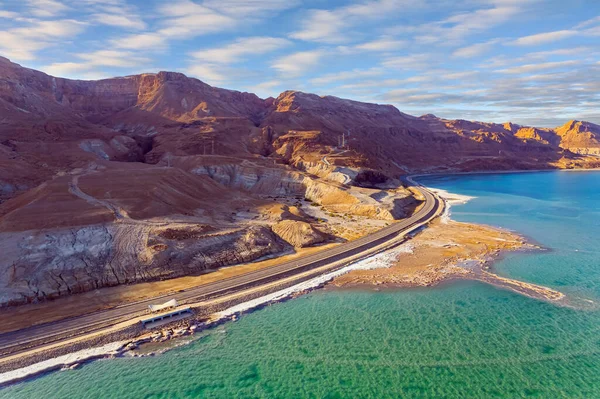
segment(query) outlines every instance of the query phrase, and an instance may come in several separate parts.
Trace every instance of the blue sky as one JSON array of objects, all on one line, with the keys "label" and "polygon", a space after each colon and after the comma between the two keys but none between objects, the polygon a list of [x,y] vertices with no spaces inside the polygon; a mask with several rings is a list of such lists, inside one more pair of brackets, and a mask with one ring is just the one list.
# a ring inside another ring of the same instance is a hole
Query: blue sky
[{"label": "blue sky", "polygon": [[44,71],[55,76],[83,79],[94,79],[163,70],[179,71],[217,86],[256,93],[262,97],[274,96],[288,89],[396,105],[401,111],[417,115],[431,112],[442,117],[551,126],[562,124],[571,118],[600,122],[600,0],[400,0],[334,1],[312,0],[172,0],[167,2],[128,0],[0,0],[0,54],[22,65]]}]

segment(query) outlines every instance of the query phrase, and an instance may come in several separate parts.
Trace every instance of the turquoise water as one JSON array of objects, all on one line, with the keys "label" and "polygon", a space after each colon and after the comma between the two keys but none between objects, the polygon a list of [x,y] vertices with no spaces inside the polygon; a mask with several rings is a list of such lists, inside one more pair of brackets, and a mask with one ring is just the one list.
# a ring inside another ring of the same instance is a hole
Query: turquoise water
[{"label": "turquoise water", "polygon": [[[600,310],[560,307],[476,282],[457,282],[433,289],[416,289],[380,292],[354,291],[318,291],[295,300],[273,305],[207,332],[191,344],[156,357],[96,361],[76,370],[52,373],[37,379],[0,390],[0,398],[344,398],[352,397],[405,398],[600,398]],[[448,177],[425,180],[428,185],[478,197],[473,202],[452,208],[454,219],[466,221],[483,222],[516,230],[531,237],[552,251],[508,256],[496,265],[498,273],[553,287],[578,298],[597,300],[600,296],[600,253],[597,245],[600,234],[600,173],[556,173],[547,173]]]},{"label": "turquoise water", "polygon": [[533,239],[552,251],[526,256],[519,254],[509,255],[508,259],[497,264],[495,268],[502,274],[515,278],[551,286],[565,292],[585,297],[600,297],[600,200],[600,172],[542,172],[534,173],[452,176],[424,179],[423,183],[455,192],[477,197],[466,205],[452,208],[452,218],[459,221],[483,223],[512,229]]}]

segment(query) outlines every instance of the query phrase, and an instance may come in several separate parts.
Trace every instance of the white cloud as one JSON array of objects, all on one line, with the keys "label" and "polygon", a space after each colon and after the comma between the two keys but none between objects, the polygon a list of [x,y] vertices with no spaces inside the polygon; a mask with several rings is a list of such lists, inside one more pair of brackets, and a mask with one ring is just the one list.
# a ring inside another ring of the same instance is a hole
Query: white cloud
[{"label": "white cloud", "polygon": [[227,64],[237,62],[247,56],[265,54],[282,48],[291,44],[288,40],[280,38],[268,37],[249,37],[239,39],[232,43],[220,48],[215,48],[202,50],[191,53],[191,56],[198,60],[210,62]]},{"label": "white cloud", "polygon": [[132,15],[113,14],[109,13],[98,13],[91,16],[92,21],[105,25],[113,26],[123,28],[135,30],[142,30],[146,28],[146,24],[138,16]]},{"label": "white cloud", "polygon": [[431,76],[423,75],[414,75],[416,76],[412,76],[403,80],[403,83],[419,83],[428,82],[432,80],[433,79]]},{"label": "white cloud", "polygon": [[543,44],[550,43],[561,40],[571,37],[575,36],[579,33],[574,30],[562,30],[560,31],[548,32],[522,37],[514,41],[513,44],[521,46],[530,46],[539,45]]},{"label": "white cloud", "polygon": [[[249,90],[267,96],[288,88],[327,90],[330,94],[370,101],[380,99],[387,90],[394,89],[391,97],[410,112],[417,109],[438,114],[450,109],[461,117],[491,116],[506,119],[506,115],[530,117],[531,109],[543,110],[538,114],[546,115],[577,108],[580,115],[598,115],[600,52],[592,38],[600,33],[600,18],[589,12],[589,20],[580,23],[554,19],[551,25],[529,22],[533,17],[542,20],[556,11],[572,9],[572,5],[558,3],[549,9],[542,4],[548,0],[343,0],[333,5],[324,0],[313,1],[321,10],[293,10],[283,21],[272,19],[276,14],[298,6],[302,0],[176,0],[135,7],[131,0],[37,0],[11,1],[9,8],[0,0],[0,54],[16,60],[47,64],[43,70],[54,75],[82,78],[105,77],[116,70],[131,73],[154,64],[153,57],[160,55],[163,68],[182,71],[215,85]],[[493,39],[491,30],[509,32],[525,23],[531,36]],[[316,43],[304,43],[262,35],[281,35],[281,29],[287,29],[291,37]],[[555,43],[567,38],[569,46],[525,47]],[[88,26],[94,26],[94,36],[77,37]],[[482,62],[478,57],[489,54],[494,56]],[[422,14],[412,15],[415,10],[424,10]],[[258,22],[265,24],[253,29]]]},{"label": "white cloud", "polygon": [[122,67],[134,67],[149,63],[149,59],[145,57],[141,57],[131,52],[114,50],[102,50],[94,52],[77,54],[77,57],[86,61],[88,65],[97,66]]},{"label": "white cloud", "polygon": [[251,86],[247,88],[250,92],[256,93],[259,97],[263,98],[277,95],[275,88],[281,87],[284,83],[280,80],[270,80]]},{"label": "white cloud", "polygon": [[77,74],[84,71],[88,71],[90,68],[89,64],[70,62],[66,62],[62,63],[54,63],[41,68],[42,70],[48,74],[53,76],[64,77],[69,76],[73,76],[73,74]]},{"label": "white cloud", "polygon": [[367,94],[372,95],[372,90],[375,89],[388,88],[392,86],[396,86],[404,84],[406,80],[396,79],[377,79],[365,80],[361,79],[360,81],[352,83],[347,83],[339,86],[335,89],[344,90],[349,90],[354,93],[358,93],[363,92]]},{"label": "white cloud", "polygon": [[589,53],[593,50],[589,47],[579,46],[580,47],[567,48],[535,52],[525,55],[524,58],[533,59],[544,59],[549,57],[558,56],[571,56]]},{"label": "white cloud", "polygon": [[410,55],[394,57],[389,58],[383,61],[382,65],[389,68],[404,69],[417,69],[426,68],[430,66],[431,60],[431,54],[412,54]]},{"label": "white cloud", "polygon": [[403,97],[413,95],[417,95],[421,93],[422,92],[420,88],[400,88],[402,89],[397,89],[389,90],[386,94],[386,98],[390,99],[396,97]]},{"label": "white cloud", "polygon": [[316,67],[323,56],[325,52],[318,50],[306,51],[294,53],[278,59],[270,66],[285,76],[295,77],[303,75],[307,71]]},{"label": "white cloud", "polygon": [[271,14],[295,7],[302,2],[299,0],[223,0],[205,0],[203,5],[210,8],[232,16],[247,18],[254,18],[256,17],[263,18],[269,14]]},{"label": "white cloud", "polygon": [[396,13],[402,10],[405,11],[418,6],[423,3],[415,0],[372,0],[364,2],[349,5],[328,10],[318,9],[310,10],[307,17],[301,23],[302,29],[292,33],[290,37],[301,40],[312,41],[327,43],[340,43],[346,41],[348,37],[346,30],[351,27],[369,20],[374,20],[387,17],[392,13]]},{"label": "white cloud", "polygon": [[19,61],[26,61],[35,60],[37,51],[50,47],[59,43],[63,40],[72,38],[82,32],[85,27],[82,23],[72,20],[64,20],[42,21],[32,20],[28,25],[3,31],[0,31],[0,52],[11,59]]},{"label": "white cloud", "polygon": [[201,3],[196,3],[189,0],[177,0],[171,3],[164,3],[158,7],[159,14],[165,18],[161,21],[162,27],[157,33],[171,38],[189,38],[207,34],[231,30],[242,25],[256,23],[282,10],[293,7],[298,4],[297,0],[288,1],[270,0],[206,0]]},{"label": "white cloud", "polygon": [[383,38],[357,45],[353,47],[359,50],[379,52],[390,51],[396,50],[405,47],[408,43],[404,40],[400,40],[389,38],[383,37]]},{"label": "white cloud", "polygon": [[329,43],[334,43],[343,42],[346,38],[342,33],[343,28],[346,27],[346,23],[343,17],[338,16],[334,12],[326,10],[314,10],[311,14],[307,21],[303,22],[304,29],[291,34],[290,37],[296,39]]},{"label": "white cloud", "polygon": [[6,31],[0,31],[0,53],[5,56],[14,61],[28,61],[36,59],[36,52],[51,45],[49,43],[39,40],[34,40]]},{"label": "white cloud", "polygon": [[530,63],[542,60],[549,60],[554,57],[559,57],[568,56],[572,57],[580,55],[592,53],[593,49],[589,47],[579,46],[580,47],[567,48],[534,52],[526,54],[520,57],[508,57],[504,55],[496,56],[485,61],[478,67],[485,68],[498,68],[521,63]]},{"label": "white cloud", "polygon": [[[170,3],[161,2],[152,16],[153,30],[124,36],[98,37],[98,41],[105,41],[104,49],[92,52],[75,54],[76,60],[68,62],[57,62],[47,65],[46,69],[52,73],[78,74],[91,73],[101,67],[120,68],[133,68],[152,61],[147,57],[131,51],[136,50],[164,50],[173,40],[184,40],[207,34],[212,34],[235,29],[244,24],[255,23],[280,11],[297,5],[299,0],[284,2],[277,0],[176,0]],[[81,0],[67,2],[68,6],[56,0],[27,0],[31,12],[46,17],[60,13],[80,11],[80,20],[93,24],[98,24],[130,30],[147,30],[148,26],[135,7],[130,6],[125,0]],[[0,51],[16,59],[34,60],[37,52],[53,44],[56,38],[67,38],[67,30],[74,36],[78,33],[73,29],[71,21],[38,21],[33,25],[9,31],[0,31]],[[241,59],[246,56],[275,50],[289,43],[286,39],[264,38],[248,38],[223,49],[211,49],[205,54],[197,53],[197,59],[205,59],[209,56],[215,56],[207,66],[190,68],[191,71],[212,81],[224,81],[225,74],[223,68],[217,67],[213,63]],[[79,29],[83,29],[85,23],[80,23]],[[0,16],[13,17],[7,13]]]},{"label": "white cloud", "polygon": [[55,63],[39,68],[43,71],[54,76],[79,78],[84,77],[88,78],[97,77],[105,77],[105,75],[99,72],[98,68],[104,67],[119,68],[136,68],[147,65],[151,62],[151,60],[128,51],[110,50],[102,50],[93,52],[76,54],[75,57],[83,61],[80,62],[67,62]]},{"label": "white cloud", "polygon": [[583,35],[590,36],[600,36],[600,26],[595,27],[591,28],[590,28],[583,31],[582,32]]},{"label": "white cloud", "polygon": [[227,76],[220,71],[222,70],[219,66],[208,64],[204,64],[200,65],[194,65],[186,69],[186,73],[189,75],[194,76],[201,80],[210,84],[220,84],[228,80]]},{"label": "white cloud", "polygon": [[451,39],[460,39],[475,33],[488,30],[493,27],[509,21],[516,15],[523,11],[522,9],[512,4],[506,5],[502,4],[493,8],[477,10],[473,12],[460,14],[447,18],[445,22],[454,25],[449,31]]},{"label": "white cloud", "polygon": [[233,18],[201,5],[192,2],[188,0],[181,0],[171,3],[167,3],[160,6],[158,11],[167,18],[162,22],[163,28],[158,31],[158,34],[169,37],[182,38],[194,37],[200,35],[218,32],[232,28],[237,25],[237,21]]},{"label": "white cloud", "polygon": [[[414,26],[408,25],[403,25],[386,30],[391,34],[411,34],[416,42],[422,45],[442,44],[445,45],[460,45],[465,43],[466,38],[486,31],[511,21],[516,17],[527,12],[531,1],[504,1],[500,0],[496,1],[482,1],[472,2],[484,4],[490,8],[482,8],[472,11],[467,11],[459,12],[437,21]],[[456,2],[450,2],[447,4],[456,4]],[[460,2],[457,4],[464,4]]]},{"label": "white cloud", "polygon": [[36,16],[44,18],[47,17],[53,17],[63,13],[69,10],[69,7],[58,1],[52,0],[26,0],[30,7],[31,13]]},{"label": "white cloud", "polygon": [[13,19],[15,19],[19,17],[19,14],[15,12],[0,10],[0,18]]},{"label": "white cloud", "polygon": [[478,43],[463,47],[456,50],[452,53],[452,56],[458,58],[471,58],[479,56],[487,52],[491,51],[494,47],[500,41],[497,39],[481,43]]},{"label": "white cloud", "polygon": [[114,39],[110,42],[113,46],[124,49],[139,50],[156,50],[164,48],[166,46],[166,42],[165,38],[157,34],[153,33],[143,33],[126,36],[119,39]]},{"label": "white cloud", "polygon": [[578,65],[581,61],[573,60],[567,60],[569,61],[548,62],[544,63],[532,64],[528,64],[505,69],[499,70],[495,72],[507,74],[522,74],[535,72],[543,70],[554,69],[569,66],[573,66]]},{"label": "white cloud", "polygon": [[328,74],[320,76],[316,78],[310,79],[310,83],[314,85],[322,85],[329,84],[335,82],[350,80],[361,79],[369,77],[379,76],[383,74],[383,70],[379,68],[372,68],[374,69],[362,70],[358,70],[346,71]]},{"label": "white cloud", "polygon": [[283,82],[280,80],[272,80],[264,82],[263,82],[253,86],[250,88],[257,89],[272,89],[272,88],[280,86]]},{"label": "white cloud", "polygon": [[600,16],[599,16],[592,18],[581,23],[574,27],[576,28],[573,29],[581,29],[586,28],[592,25],[599,24],[600,24]]},{"label": "white cloud", "polygon": [[70,38],[82,32],[85,28],[85,24],[74,20],[54,20],[50,21],[39,21],[25,28],[18,28],[13,31],[27,37],[33,37],[42,39],[55,38]]},{"label": "white cloud", "polygon": [[479,75],[481,73],[478,71],[463,71],[459,72],[451,72],[440,75],[442,76],[440,77],[446,80],[467,80],[475,77]]},{"label": "white cloud", "polygon": [[[244,24],[255,23],[282,10],[295,6],[299,0],[283,2],[278,0],[206,0],[202,1],[176,0],[170,3],[161,1],[152,17],[153,30],[125,36],[117,36],[106,40],[108,46],[103,50],[92,53],[77,55],[85,61],[78,63],[57,63],[53,68],[61,68],[68,72],[84,68],[97,67],[101,65],[97,60],[87,59],[94,54],[107,54],[107,59],[102,66],[122,67],[126,65],[137,65],[140,60],[149,60],[127,51],[128,56],[134,57],[130,63],[109,50],[115,49],[122,54],[124,50],[165,50],[171,41],[191,39],[198,36],[223,32],[232,30]],[[77,9],[88,15],[88,22],[95,24],[101,24],[131,30],[145,30],[149,27],[135,9],[122,0],[79,0]],[[274,50],[278,46],[289,42],[284,39],[260,40],[256,39],[224,50],[212,49],[213,63],[220,57],[238,58],[255,53],[263,53]],[[196,67],[191,70],[208,78],[214,81],[223,81],[224,73],[213,65],[206,65],[203,69]],[[30,44],[28,52],[23,55],[33,60],[33,51],[44,47]],[[56,0],[29,0],[33,2],[43,2],[48,10]],[[198,53],[198,59],[203,58],[202,54]],[[60,7],[54,5],[57,11]],[[245,43],[248,47],[242,48]]]}]

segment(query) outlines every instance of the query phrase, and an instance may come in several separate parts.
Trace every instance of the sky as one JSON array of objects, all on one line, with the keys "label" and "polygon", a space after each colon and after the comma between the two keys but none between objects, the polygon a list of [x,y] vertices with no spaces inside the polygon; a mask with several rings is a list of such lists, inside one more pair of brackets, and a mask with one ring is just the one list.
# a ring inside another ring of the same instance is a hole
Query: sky
[{"label": "sky", "polygon": [[392,104],[403,112],[415,115],[431,113],[441,117],[553,127],[572,119],[600,122],[600,0],[348,0],[344,1],[302,0],[0,0],[0,55],[20,64],[55,76],[79,79],[96,79],[164,70],[181,72],[215,86],[255,93],[264,99],[286,90],[296,90],[369,102]]}]

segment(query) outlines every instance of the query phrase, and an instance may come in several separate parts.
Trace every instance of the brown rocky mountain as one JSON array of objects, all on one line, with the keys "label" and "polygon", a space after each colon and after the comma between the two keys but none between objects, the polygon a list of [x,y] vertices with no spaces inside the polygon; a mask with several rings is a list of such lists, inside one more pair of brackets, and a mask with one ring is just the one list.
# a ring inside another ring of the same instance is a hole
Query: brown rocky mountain
[{"label": "brown rocky mountain", "polygon": [[194,274],[209,269],[249,261],[334,239],[351,239],[409,214],[419,202],[410,191],[402,187],[396,177],[407,172],[591,167],[600,165],[600,135],[598,125],[573,121],[558,129],[549,129],[443,119],[430,115],[412,117],[389,105],[370,104],[292,91],[264,100],[253,94],[216,88],[178,73],[164,72],[93,81],[81,81],[58,78],[20,66],[0,57],[0,246],[0,303],[17,303],[53,297],[111,285]]},{"label": "brown rocky mountain", "polygon": [[560,138],[559,146],[575,153],[587,155],[593,155],[600,156],[600,126],[592,123],[580,121],[569,121],[564,125],[556,129],[555,132]]}]

